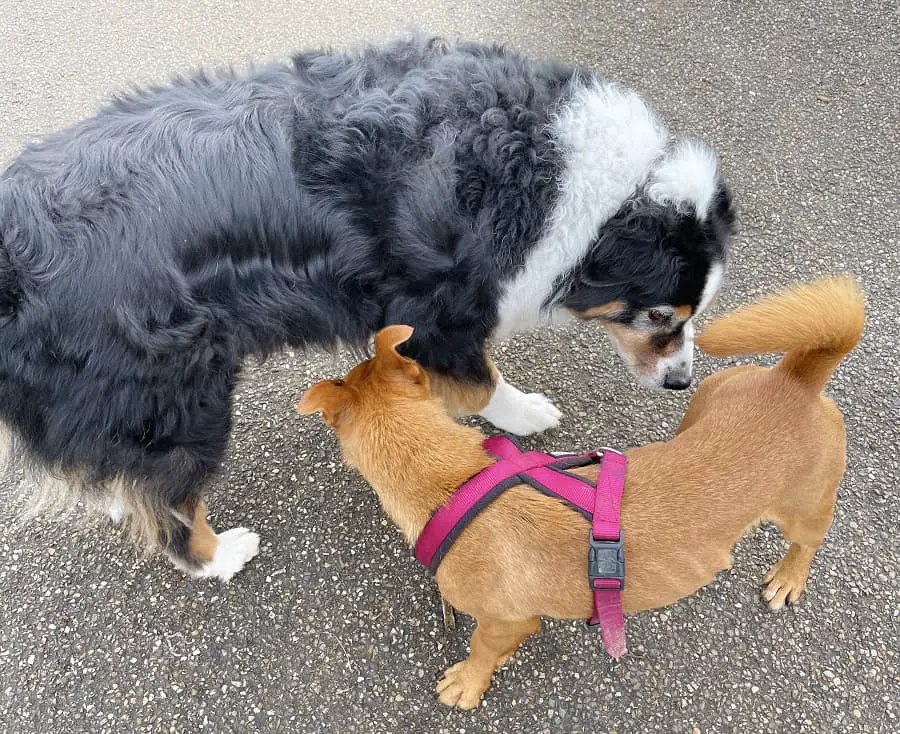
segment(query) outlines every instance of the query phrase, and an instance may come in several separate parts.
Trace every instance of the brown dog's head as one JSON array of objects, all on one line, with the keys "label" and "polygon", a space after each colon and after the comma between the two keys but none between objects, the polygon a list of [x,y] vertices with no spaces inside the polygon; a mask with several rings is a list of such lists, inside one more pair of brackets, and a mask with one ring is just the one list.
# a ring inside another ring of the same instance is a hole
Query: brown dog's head
[{"label": "brown dog's head", "polygon": [[338,437],[345,462],[359,471],[375,490],[387,514],[412,544],[436,507],[440,506],[458,485],[493,461],[482,449],[483,435],[477,430],[457,424],[449,415],[440,399],[432,396],[427,373],[418,363],[397,353],[397,347],[412,336],[413,328],[396,324],[381,330],[375,337],[375,356],[354,367],[343,379],[322,381],[311,387],[296,406],[300,414],[321,412]]},{"label": "brown dog's head", "polygon": [[[359,469],[361,444],[378,444],[377,435],[391,435],[393,444],[401,444],[403,430],[408,430],[409,422],[402,420],[405,416],[436,412],[443,413],[440,403],[432,398],[427,374],[415,361],[399,354],[396,348],[411,337],[413,330],[410,326],[396,325],[383,328],[375,337],[375,356],[357,365],[343,379],[322,381],[311,387],[296,406],[300,414],[321,412],[326,423],[334,429],[341,443],[346,461]],[[360,442],[366,436],[372,437],[374,441]],[[434,403],[433,410],[428,410],[428,403]]]}]

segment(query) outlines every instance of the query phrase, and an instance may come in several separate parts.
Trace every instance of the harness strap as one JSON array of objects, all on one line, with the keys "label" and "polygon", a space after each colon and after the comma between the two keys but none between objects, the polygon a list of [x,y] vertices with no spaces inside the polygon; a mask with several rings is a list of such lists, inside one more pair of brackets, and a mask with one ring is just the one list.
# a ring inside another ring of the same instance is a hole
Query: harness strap
[{"label": "harness strap", "polygon": [[597,462],[596,454],[566,456],[561,458],[539,452],[524,452],[509,438],[495,435],[484,442],[484,449],[498,460],[462,485],[452,496],[449,501],[434,513],[420,535],[415,546],[416,559],[434,573],[453,543],[473,518],[505,490],[518,484],[527,484],[548,495],[562,499],[589,519],[593,511],[595,487],[587,480],[565,473],[560,467],[570,468]]},{"label": "harness strap", "polygon": [[550,496],[562,499],[589,519],[594,509],[594,486],[589,480],[567,473],[568,469],[597,463],[598,457],[593,453],[569,455],[558,457],[540,452],[523,452],[514,441],[504,436],[494,436],[486,440],[483,445],[485,450],[501,460],[513,462],[523,471],[519,474],[521,481]]},{"label": "harness strap", "polygon": [[[588,623],[590,627],[600,626],[603,640],[609,654],[617,659],[626,653],[624,619],[621,603],[621,592],[624,586],[624,557],[619,526],[620,508],[628,459],[621,453],[611,450],[559,457],[536,451],[523,452],[509,437],[497,436],[485,440],[483,447],[498,460],[467,481],[431,517],[415,544],[416,559],[434,573],[455,541],[474,517],[508,488],[524,483],[552,497],[562,500],[591,520],[590,547],[588,570],[594,610]],[[601,462],[596,486],[584,478],[569,473],[566,469]]]},{"label": "harness strap", "polygon": [[419,536],[415,546],[416,559],[434,573],[447,551],[472,518],[493,500],[509,487],[521,483],[519,476],[520,467],[511,461],[501,460],[484,469],[460,487],[445,504],[434,513]]},{"label": "harness strap", "polygon": [[[605,449],[598,477],[591,531],[591,566],[589,572],[594,604],[594,613],[587,623],[589,627],[600,626],[601,635],[608,653],[614,658],[622,657],[626,652],[626,640],[621,595],[624,584],[624,559],[620,526],[620,511],[628,460],[623,454]],[[594,576],[595,553],[599,555],[605,554],[609,567],[605,570],[612,576],[621,567],[621,578]]]}]

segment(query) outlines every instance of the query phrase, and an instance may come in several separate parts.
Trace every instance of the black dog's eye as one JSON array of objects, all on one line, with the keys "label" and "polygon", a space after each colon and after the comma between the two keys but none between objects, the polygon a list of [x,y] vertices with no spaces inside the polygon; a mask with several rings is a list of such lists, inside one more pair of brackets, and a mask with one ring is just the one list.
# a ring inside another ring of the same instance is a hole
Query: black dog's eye
[{"label": "black dog's eye", "polygon": [[666,320],[667,315],[661,311],[657,309],[650,309],[648,313],[649,320],[653,322],[660,323]]}]

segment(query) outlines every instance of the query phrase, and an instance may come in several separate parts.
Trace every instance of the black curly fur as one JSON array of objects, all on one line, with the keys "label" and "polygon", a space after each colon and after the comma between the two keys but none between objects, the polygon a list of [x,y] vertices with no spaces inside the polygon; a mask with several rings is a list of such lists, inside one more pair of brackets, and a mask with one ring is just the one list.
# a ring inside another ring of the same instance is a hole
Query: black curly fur
[{"label": "black curly fur", "polygon": [[[242,359],[294,345],[364,344],[375,330],[390,323],[409,323],[417,329],[405,350],[427,366],[462,380],[490,381],[482,347],[496,325],[501,285],[523,265],[554,205],[563,159],[548,137],[551,115],[581,78],[570,66],[532,61],[498,47],[418,38],[360,52],[299,54],[291,64],[237,72],[202,73],[116,99],[94,117],[26,149],[0,179],[0,420],[14,427],[35,459],[62,472],[83,471],[91,484],[122,476],[143,484],[173,507],[190,499],[223,458],[230,426],[230,401]],[[622,247],[641,249],[625,258],[636,268],[653,245],[611,230],[579,272],[580,283],[604,280],[603,269]],[[694,263],[686,256],[680,279],[687,284]],[[647,220],[663,239],[670,222]],[[566,293],[581,303],[594,297],[577,288]],[[637,269],[614,274],[629,282]]]}]

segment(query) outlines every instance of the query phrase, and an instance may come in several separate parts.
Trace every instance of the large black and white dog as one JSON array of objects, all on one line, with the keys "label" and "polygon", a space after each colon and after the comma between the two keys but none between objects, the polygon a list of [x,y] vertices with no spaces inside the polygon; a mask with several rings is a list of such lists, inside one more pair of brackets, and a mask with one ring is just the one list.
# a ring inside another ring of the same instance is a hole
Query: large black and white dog
[{"label": "large black and white dog", "polygon": [[502,429],[524,434],[554,426],[561,415],[544,396],[523,394],[504,381],[485,353],[486,341],[569,314],[602,320],[631,371],[647,386],[683,388],[691,381],[693,317],[707,306],[720,286],[734,214],[713,154],[699,143],[675,139],[637,93],[559,63],[535,62],[500,47],[417,38],[352,53],[304,53],[288,65],[194,76],[118,98],[94,117],[26,149],[0,177],[0,418],[31,465],[86,500],[127,518],[142,541],[161,546],[178,565],[194,575],[230,578],[257,551],[258,537],[241,527],[216,536],[205,521],[204,486],[221,462],[229,436],[231,395],[243,359],[289,346],[358,344],[389,323],[411,324],[417,329],[406,350],[429,369],[434,387],[456,413],[477,412]]}]

